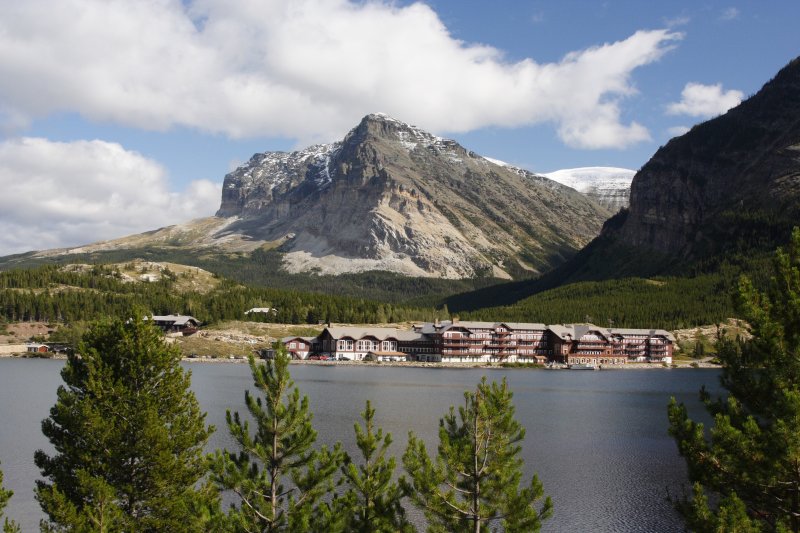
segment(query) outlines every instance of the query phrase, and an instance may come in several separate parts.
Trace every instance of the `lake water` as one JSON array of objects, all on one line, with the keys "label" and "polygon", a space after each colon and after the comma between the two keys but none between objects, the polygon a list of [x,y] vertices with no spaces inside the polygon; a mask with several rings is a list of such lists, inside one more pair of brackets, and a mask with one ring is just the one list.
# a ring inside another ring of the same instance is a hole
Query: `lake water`
[{"label": "lake water", "polygon": [[[498,381],[506,377],[513,392],[517,418],[528,430],[523,447],[527,482],[535,471],[554,502],[554,515],[542,528],[548,532],[663,532],[684,530],[666,498],[668,492],[678,493],[686,482],[686,469],[671,438],[667,434],[666,405],[671,395],[687,403],[694,418],[702,418],[697,393],[703,383],[716,392],[718,372],[713,370],[634,370],[597,372],[418,368],[292,365],[291,374],[303,394],[308,394],[320,443],[342,442],[349,453],[357,458],[353,428],[367,399],[372,400],[378,424],[394,435],[393,451],[399,462],[410,430],[426,440],[429,452],[434,452],[438,437],[438,421],[450,405],[463,403],[463,391],[474,387],[482,375]],[[52,450],[40,431],[40,423],[55,401],[63,361],[0,359],[0,457],[7,487],[15,491],[6,514],[23,525],[23,531],[37,531],[41,513],[31,491],[39,474],[32,460],[35,449]],[[196,364],[185,365],[193,372],[192,385],[210,423],[217,427],[208,448],[234,447],[224,423],[225,409],[244,411],[244,390],[253,388],[248,366],[243,364]]]}]

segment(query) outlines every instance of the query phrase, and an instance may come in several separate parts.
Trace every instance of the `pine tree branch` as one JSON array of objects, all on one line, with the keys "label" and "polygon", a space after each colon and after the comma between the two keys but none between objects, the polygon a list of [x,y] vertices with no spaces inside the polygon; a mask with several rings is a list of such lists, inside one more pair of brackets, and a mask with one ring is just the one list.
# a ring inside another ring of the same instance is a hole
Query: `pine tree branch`
[{"label": "pine tree branch", "polygon": [[445,484],[450,488],[460,493],[467,494],[472,494],[472,491],[464,490],[466,489],[461,489],[457,487],[448,481],[445,481]]},{"label": "pine tree branch", "polygon": [[469,517],[473,516],[473,514],[467,511],[465,511],[453,504],[449,501],[443,496],[439,495],[443,503],[444,503],[451,508],[461,514],[467,517]]},{"label": "pine tree branch", "polygon": [[255,514],[262,520],[272,525],[273,521],[269,518],[258,511],[250,502],[248,498],[246,498],[242,492],[236,488],[231,489],[238,495],[243,503]]}]

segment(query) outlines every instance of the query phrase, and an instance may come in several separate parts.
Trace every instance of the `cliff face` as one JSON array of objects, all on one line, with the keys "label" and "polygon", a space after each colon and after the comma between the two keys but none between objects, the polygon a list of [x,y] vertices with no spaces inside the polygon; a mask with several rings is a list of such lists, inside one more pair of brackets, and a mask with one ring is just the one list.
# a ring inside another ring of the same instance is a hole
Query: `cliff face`
[{"label": "cliff face", "polygon": [[299,152],[257,154],[246,164],[225,177],[219,217],[239,217],[225,229],[256,240],[282,243],[286,267],[291,271],[314,270],[329,273],[382,269],[413,275],[429,275],[453,278],[492,275],[504,277],[546,270],[561,263],[596,235],[609,212],[571,189],[522,169],[500,166],[451,142],[379,113],[365,117],[340,143],[315,146]]},{"label": "cliff face", "polygon": [[694,127],[691,131],[662,147],[636,175],[632,181],[629,213],[622,223],[605,229],[603,235],[634,246],[650,249],[690,260],[755,246],[771,247],[787,237],[791,226],[798,223],[800,212],[800,58],[792,61],[756,94],[724,115]]}]

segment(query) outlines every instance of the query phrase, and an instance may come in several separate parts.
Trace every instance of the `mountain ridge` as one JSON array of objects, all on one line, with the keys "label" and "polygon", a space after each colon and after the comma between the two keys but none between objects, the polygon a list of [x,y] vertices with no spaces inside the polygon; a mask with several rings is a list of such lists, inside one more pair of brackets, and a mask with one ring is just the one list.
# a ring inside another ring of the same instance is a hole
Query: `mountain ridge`
[{"label": "mountain ridge", "polygon": [[755,94],[725,114],[697,125],[684,135],[671,139],[636,173],[631,186],[630,207],[619,212],[605,222],[601,234],[568,261],[538,279],[513,282],[449,297],[447,303],[450,309],[475,309],[489,305],[514,305],[524,299],[554,288],[577,282],[665,276],[698,276],[717,273],[723,279],[732,279],[731,270],[746,273],[753,279],[761,279],[774,249],[787,243],[791,230],[800,220],[800,57],[790,62]]},{"label": "mountain ridge", "polygon": [[674,138],[656,152],[637,174],[632,183],[630,210],[617,224],[607,225],[604,236],[638,247],[672,255],[688,261],[694,261],[753,248],[768,250],[787,239],[792,226],[800,219],[800,57],[790,62],[755,94],[723,115],[697,125],[684,135]]},{"label": "mountain ridge", "polygon": [[468,278],[528,278],[559,265],[597,234],[610,212],[569,187],[523,169],[498,164],[446,139],[380,113],[365,116],[341,141],[290,152],[255,153],[250,160],[225,176],[217,215],[139,234],[77,247],[36,252],[37,258],[136,249],[193,250],[205,254],[252,253],[258,250],[277,250],[281,255],[281,268],[291,273],[341,274],[383,270],[413,277]]},{"label": "mountain ridge", "polygon": [[249,162],[226,176],[219,215],[240,217],[231,227],[253,237],[272,242],[283,239],[284,265],[289,271],[317,270],[323,274],[382,269],[416,275],[452,278],[482,276],[511,277],[545,271],[562,262],[596,234],[609,212],[560,184],[525,170],[500,166],[452,142],[381,113],[365,116],[340,142],[289,153],[268,152],[254,155]]}]

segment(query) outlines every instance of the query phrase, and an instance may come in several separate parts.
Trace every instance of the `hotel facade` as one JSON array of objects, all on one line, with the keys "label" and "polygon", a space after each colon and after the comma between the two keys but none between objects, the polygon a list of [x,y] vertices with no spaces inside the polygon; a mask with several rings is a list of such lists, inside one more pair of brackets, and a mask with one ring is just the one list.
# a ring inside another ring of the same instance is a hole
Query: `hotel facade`
[{"label": "hotel facade", "polygon": [[411,330],[371,327],[326,327],[319,336],[311,338],[287,338],[282,340],[293,357],[301,359],[316,355],[337,360],[405,360],[439,362],[503,362],[605,365],[621,365],[633,362],[654,362],[671,364],[675,339],[671,333],[658,329],[602,328],[591,324],[549,325],[533,323],[462,321],[454,320],[415,325]]}]

